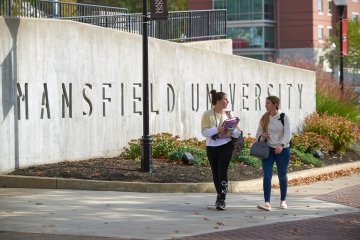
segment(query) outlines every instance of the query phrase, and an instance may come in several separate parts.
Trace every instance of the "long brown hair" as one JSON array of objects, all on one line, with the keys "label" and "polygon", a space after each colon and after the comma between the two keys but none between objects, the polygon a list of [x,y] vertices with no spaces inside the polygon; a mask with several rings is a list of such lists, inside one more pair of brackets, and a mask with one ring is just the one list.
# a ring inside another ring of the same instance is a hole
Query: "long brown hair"
[{"label": "long brown hair", "polygon": [[[262,117],[260,121],[260,125],[261,125],[263,133],[268,131],[268,126],[270,118],[270,113],[267,111]],[[268,100],[273,104],[275,105],[277,110],[279,109],[280,101],[280,99],[276,96],[269,96],[265,99]]]}]

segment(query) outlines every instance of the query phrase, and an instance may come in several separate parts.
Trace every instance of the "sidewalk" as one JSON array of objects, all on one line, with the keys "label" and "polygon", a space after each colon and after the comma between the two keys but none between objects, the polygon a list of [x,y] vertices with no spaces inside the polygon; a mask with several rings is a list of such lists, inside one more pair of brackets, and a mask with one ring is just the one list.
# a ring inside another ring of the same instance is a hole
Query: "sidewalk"
[{"label": "sidewalk", "polygon": [[360,234],[360,173],[348,177],[338,178],[333,181],[319,182],[311,185],[290,187],[287,201],[290,209],[284,210],[278,208],[279,198],[279,189],[274,190],[272,197],[273,211],[267,212],[256,209],[256,205],[263,202],[262,191],[228,193],[227,203],[228,207],[226,211],[217,211],[212,209],[216,196],[212,193],[145,193],[125,192],[43,189],[0,188],[0,239],[14,240],[25,239],[63,240],[164,239],[172,239],[181,238],[189,240],[212,239],[330,239],[357,239]]}]

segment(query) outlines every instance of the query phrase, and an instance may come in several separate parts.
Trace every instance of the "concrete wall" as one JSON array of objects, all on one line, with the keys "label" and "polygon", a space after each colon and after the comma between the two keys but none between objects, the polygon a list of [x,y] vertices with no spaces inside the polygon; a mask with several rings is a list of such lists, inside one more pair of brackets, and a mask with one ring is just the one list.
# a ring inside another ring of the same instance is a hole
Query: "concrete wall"
[{"label": "concrete wall", "polygon": [[[111,157],[119,155],[130,139],[140,138],[142,134],[142,42],[141,36],[69,21],[9,18],[0,18],[0,144],[0,172],[7,172],[19,167],[68,160],[78,160],[99,157]],[[315,76],[313,72],[196,48],[160,40],[149,39],[149,48],[150,108],[150,133],[167,132],[178,135],[182,138],[196,137],[203,139],[200,133],[200,124],[202,113],[210,107],[206,92],[212,88],[227,92],[231,101],[230,107],[241,120],[240,126],[246,133],[255,134],[259,119],[264,111],[264,101],[268,93],[281,96],[283,111],[287,112],[293,124],[293,131],[300,124],[306,115],[315,111]]]},{"label": "concrete wall", "polygon": [[184,43],[183,44],[187,46],[190,46],[216,52],[228,54],[232,55],[233,50],[232,47],[232,39],[220,39],[222,40],[206,41],[198,41],[194,42]]}]

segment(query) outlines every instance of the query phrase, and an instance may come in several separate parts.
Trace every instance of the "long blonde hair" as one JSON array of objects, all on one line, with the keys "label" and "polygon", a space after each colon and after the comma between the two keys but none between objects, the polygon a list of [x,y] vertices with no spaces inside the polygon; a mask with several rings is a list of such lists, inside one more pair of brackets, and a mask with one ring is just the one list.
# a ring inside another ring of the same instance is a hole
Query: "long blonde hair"
[{"label": "long blonde hair", "polygon": [[[267,111],[262,117],[260,121],[260,124],[262,128],[263,133],[264,132],[268,132],[268,128],[270,117],[270,113]],[[279,109],[280,101],[280,99],[276,96],[269,96],[265,99],[268,100],[273,104],[275,105],[277,110]]]}]

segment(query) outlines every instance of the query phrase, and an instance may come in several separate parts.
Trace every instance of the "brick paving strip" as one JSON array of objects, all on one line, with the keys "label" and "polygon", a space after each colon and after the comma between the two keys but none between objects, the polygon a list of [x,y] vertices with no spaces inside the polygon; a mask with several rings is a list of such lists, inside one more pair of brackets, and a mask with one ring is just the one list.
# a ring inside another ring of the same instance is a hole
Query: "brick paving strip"
[{"label": "brick paving strip", "polygon": [[10,231],[0,231],[0,239],[5,240],[134,240],[136,239],[122,238],[103,237],[89,236],[66,235],[55,234],[39,233],[14,232]]},{"label": "brick paving strip", "polygon": [[[181,238],[177,239],[186,240],[233,240],[237,239],[248,240],[276,239],[276,240],[299,239],[319,240],[323,239],[342,240],[358,240],[360,235],[360,213],[346,214],[324,217],[306,220],[302,220],[272,224],[248,228],[242,229],[231,230]],[[357,185],[345,188],[325,194],[314,197],[316,199],[357,208],[360,208],[360,185]]]},{"label": "brick paving strip", "polygon": [[236,240],[240,239],[243,240],[267,240],[271,239],[282,240],[296,239],[307,240],[305,239],[314,240],[358,240],[360,235],[360,213],[355,213],[351,214],[345,214],[318,218],[307,220],[303,220],[272,224],[242,229],[231,230],[186,237],[176,239],[187,240]]},{"label": "brick paving strip", "polygon": [[359,208],[360,208],[360,185],[356,185],[354,186],[345,188],[332,192],[314,197],[316,199],[329,202],[340,204],[352,207]]}]

